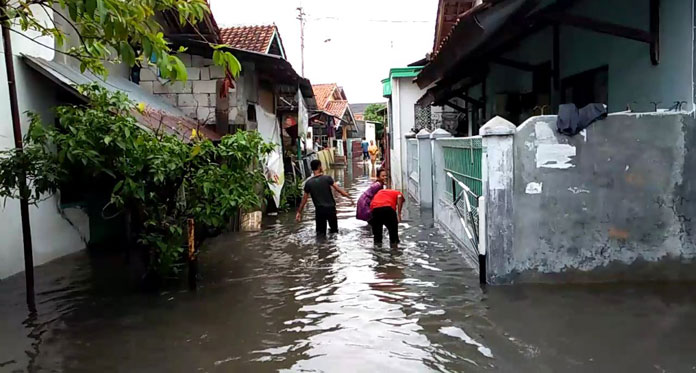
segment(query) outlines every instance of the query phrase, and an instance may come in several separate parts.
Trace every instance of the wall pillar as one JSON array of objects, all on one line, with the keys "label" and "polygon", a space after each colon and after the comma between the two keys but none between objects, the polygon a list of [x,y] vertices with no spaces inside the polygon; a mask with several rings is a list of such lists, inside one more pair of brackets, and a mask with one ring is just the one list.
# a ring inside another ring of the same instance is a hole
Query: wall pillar
[{"label": "wall pillar", "polygon": [[430,139],[430,132],[426,129],[422,129],[416,136],[418,143],[418,156],[419,192],[420,208],[433,208],[432,171],[432,149]]},{"label": "wall pillar", "polygon": [[483,166],[483,192],[485,199],[485,222],[481,222],[485,227],[487,234],[485,241],[485,255],[488,283],[494,284],[503,280],[499,277],[507,273],[506,264],[513,255],[513,237],[514,233],[513,218],[514,151],[513,147],[516,128],[514,124],[500,117],[495,117],[486,123],[480,130],[482,138],[484,155]]}]

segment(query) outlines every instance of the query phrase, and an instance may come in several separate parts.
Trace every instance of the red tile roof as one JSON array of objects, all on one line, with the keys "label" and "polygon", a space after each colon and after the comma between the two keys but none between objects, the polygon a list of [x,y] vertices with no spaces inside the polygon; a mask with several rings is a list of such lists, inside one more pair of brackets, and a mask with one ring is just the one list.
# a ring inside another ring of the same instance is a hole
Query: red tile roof
[{"label": "red tile roof", "polygon": [[262,25],[260,26],[243,26],[226,28],[220,29],[220,35],[223,43],[228,44],[234,48],[236,48],[261,53],[266,53],[273,39],[274,34],[277,30],[276,25]]},{"label": "red tile roof", "polygon": [[343,118],[344,115],[348,107],[348,101],[340,100],[335,100],[327,103],[325,111],[339,118]]},{"label": "red tile roof", "polygon": [[316,100],[318,109],[321,110],[325,110],[328,102],[332,98],[333,92],[339,87],[334,82],[330,84],[318,84],[312,86]]}]

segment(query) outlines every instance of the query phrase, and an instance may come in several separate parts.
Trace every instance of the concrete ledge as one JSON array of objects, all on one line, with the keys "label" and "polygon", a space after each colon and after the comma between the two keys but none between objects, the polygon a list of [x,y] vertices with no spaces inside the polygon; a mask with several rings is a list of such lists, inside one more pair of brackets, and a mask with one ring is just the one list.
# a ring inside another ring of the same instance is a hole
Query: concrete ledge
[{"label": "concrete ledge", "polygon": [[426,129],[421,129],[416,136],[417,139],[430,139],[430,137],[431,133]]}]

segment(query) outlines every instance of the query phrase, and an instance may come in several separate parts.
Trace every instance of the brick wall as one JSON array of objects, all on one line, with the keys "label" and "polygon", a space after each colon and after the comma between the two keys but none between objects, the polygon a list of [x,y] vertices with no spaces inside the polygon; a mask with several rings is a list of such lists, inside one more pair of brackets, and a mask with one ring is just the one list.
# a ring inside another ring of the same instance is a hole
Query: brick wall
[{"label": "brick wall", "polygon": [[[224,78],[224,73],[222,68],[213,64],[212,60],[195,55],[187,54],[179,54],[178,56],[187,68],[188,74],[188,82],[170,82],[159,77],[157,68],[152,66],[142,69],[140,75],[140,86],[148,92],[161,98],[182,110],[186,115],[203,123],[212,125],[216,124],[216,117],[215,112],[217,100],[216,89],[217,81]],[[236,89],[231,89],[228,96],[230,112],[230,120],[228,124],[232,124],[237,115],[237,96]]]}]

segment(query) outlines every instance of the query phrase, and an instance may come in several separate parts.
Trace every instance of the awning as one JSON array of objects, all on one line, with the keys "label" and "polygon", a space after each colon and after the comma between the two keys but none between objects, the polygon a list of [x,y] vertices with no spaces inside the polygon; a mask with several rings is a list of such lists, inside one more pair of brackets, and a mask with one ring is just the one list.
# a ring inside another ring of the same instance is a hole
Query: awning
[{"label": "awning", "polygon": [[502,27],[517,15],[522,15],[536,6],[541,0],[488,0],[464,13],[455,25],[450,33],[443,41],[432,57],[430,62],[416,78],[416,82],[420,88],[425,88],[444,78],[449,71],[462,62],[468,59],[482,46],[494,37]]},{"label": "awning", "polygon": [[144,129],[155,132],[162,131],[179,137],[187,143],[190,139],[194,130],[200,135],[212,140],[219,140],[221,136],[212,130],[200,124],[196,121],[186,116],[182,111],[159,98],[143,90],[137,85],[126,79],[116,76],[110,76],[105,80],[88,72],[82,73],[78,70],[60,63],[39,58],[23,55],[24,59],[28,65],[58,85],[62,89],[78,98],[86,101],[86,97],[82,96],[75,87],[77,85],[97,83],[111,92],[124,92],[134,103],[144,103],[146,107],[145,111],[141,113],[134,109],[132,113]]}]

